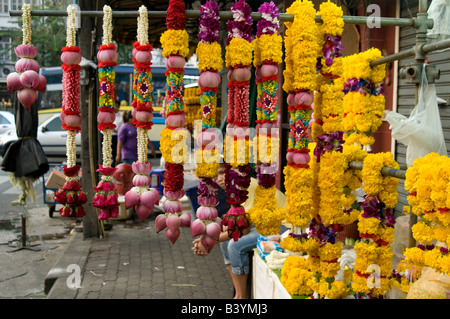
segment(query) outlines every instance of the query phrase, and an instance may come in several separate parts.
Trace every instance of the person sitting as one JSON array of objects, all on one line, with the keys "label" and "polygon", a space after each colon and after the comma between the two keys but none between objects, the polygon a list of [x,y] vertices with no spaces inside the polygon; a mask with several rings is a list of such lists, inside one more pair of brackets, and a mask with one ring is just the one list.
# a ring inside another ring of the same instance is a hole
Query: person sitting
[{"label": "person sitting", "polygon": [[[222,231],[219,237],[220,248],[224,258],[224,263],[226,264],[233,282],[235,293],[234,299],[248,299],[247,281],[250,270],[249,252],[257,247],[257,241],[259,234],[253,225],[244,231],[244,235],[237,241],[229,238],[226,227],[223,227]],[[218,188],[218,204],[217,208],[219,217],[225,214],[230,207],[226,202],[225,183],[225,176],[224,169],[220,168],[216,181]],[[242,204],[247,212],[252,208],[255,195],[255,190],[258,184],[256,179],[252,177],[250,185],[248,189],[248,199]],[[209,255],[202,245],[199,238],[193,240],[194,245],[193,250],[196,255],[203,256]],[[286,208],[286,197],[282,192],[277,189],[276,193],[277,205],[282,208]],[[280,233],[286,232],[287,228],[282,224],[280,228]]]}]

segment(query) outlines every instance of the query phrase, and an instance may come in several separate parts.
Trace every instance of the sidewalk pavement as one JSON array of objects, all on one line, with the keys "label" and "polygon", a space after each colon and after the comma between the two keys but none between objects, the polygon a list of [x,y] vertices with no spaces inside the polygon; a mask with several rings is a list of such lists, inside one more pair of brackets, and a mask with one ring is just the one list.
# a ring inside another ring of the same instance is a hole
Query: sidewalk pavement
[{"label": "sidewalk pavement", "polygon": [[220,247],[216,246],[208,256],[203,257],[194,255],[192,251],[192,237],[189,228],[181,228],[181,233],[174,245],[167,239],[163,231],[157,234],[154,225],[156,214],[152,213],[144,224],[135,217],[125,221],[114,221],[112,229],[106,232],[106,238],[83,239],[83,233],[75,233],[65,251],[48,273],[45,279],[45,288],[47,293],[47,299],[229,299],[233,298],[233,285],[227,269],[224,264]]}]

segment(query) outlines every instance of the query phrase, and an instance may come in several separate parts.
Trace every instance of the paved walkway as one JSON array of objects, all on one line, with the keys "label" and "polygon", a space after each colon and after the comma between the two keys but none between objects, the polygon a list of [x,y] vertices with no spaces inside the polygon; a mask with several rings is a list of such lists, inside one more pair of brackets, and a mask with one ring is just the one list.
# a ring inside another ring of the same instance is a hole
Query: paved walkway
[{"label": "paved walkway", "polygon": [[[222,254],[218,245],[213,249],[210,255],[203,257],[194,255],[192,251],[192,239],[189,228],[182,228],[180,238],[173,244],[166,238],[163,231],[157,234],[154,227],[154,218],[153,213],[145,223],[134,220],[116,222],[112,229],[106,232],[108,238],[104,239],[95,238],[83,240],[82,232],[76,234],[62,257],[48,275],[45,284],[51,288],[48,294],[48,299],[190,299],[233,299],[233,285],[227,269],[223,262]],[[73,288],[67,286],[79,286],[79,288]]]}]

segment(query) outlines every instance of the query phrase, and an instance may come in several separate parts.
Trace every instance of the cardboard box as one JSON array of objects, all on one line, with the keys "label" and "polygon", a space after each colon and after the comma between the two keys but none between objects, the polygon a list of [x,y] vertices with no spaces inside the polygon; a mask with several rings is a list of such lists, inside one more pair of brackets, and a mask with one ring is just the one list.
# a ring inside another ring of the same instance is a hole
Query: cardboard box
[{"label": "cardboard box", "polygon": [[116,218],[109,218],[109,220],[125,220],[131,218],[134,211],[134,208],[132,207],[128,209],[126,209],[125,204],[125,196],[123,195],[119,195],[118,198],[119,204],[120,202],[119,211],[119,216]]},{"label": "cardboard box", "polygon": [[[65,179],[65,175],[63,171],[62,167],[56,166],[52,171],[50,175],[45,184],[46,189],[47,188],[54,189],[59,189],[63,187],[66,181]],[[78,173],[79,178],[81,178],[82,174],[82,170],[80,169]]]},{"label": "cardboard box", "polygon": [[65,176],[63,172],[58,170],[53,170],[50,175],[45,184],[46,188],[59,189],[63,187],[65,183]]}]

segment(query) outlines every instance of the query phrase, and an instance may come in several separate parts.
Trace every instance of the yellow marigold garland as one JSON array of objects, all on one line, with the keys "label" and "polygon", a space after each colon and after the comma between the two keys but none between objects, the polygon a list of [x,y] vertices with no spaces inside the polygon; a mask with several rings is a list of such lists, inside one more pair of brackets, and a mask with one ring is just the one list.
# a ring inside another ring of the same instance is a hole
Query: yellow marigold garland
[{"label": "yellow marigold garland", "polygon": [[431,153],[423,157],[415,160],[412,167],[408,168],[406,172],[405,188],[408,192],[408,201],[412,208],[412,212],[418,216],[418,221],[412,228],[413,236],[418,243],[417,247],[409,248],[405,250],[405,261],[410,263],[417,267],[432,267],[437,271],[450,275],[450,256],[448,248],[450,244],[450,220],[449,211],[450,197],[448,192],[450,189],[450,159],[446,156],[441,156],[436,153]]}]

